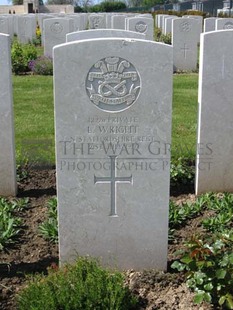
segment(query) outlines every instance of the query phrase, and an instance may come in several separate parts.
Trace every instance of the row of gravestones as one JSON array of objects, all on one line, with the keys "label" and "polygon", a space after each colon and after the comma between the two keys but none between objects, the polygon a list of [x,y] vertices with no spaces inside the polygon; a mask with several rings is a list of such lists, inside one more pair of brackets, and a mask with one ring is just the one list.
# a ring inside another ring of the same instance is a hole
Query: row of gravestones
[{"label": "row of gravestones", "polygon": [[[221,18],[215,17],[205,18],[203,22],[203,16],[187,15],[185,15],[181,18],[192,18],[197,20],[199,25],[199,33],[213,31],[218,30],[222,30],[233,29],[233,18]],[[155,23],[158,28],[161,28],[163,34],[167,34],[172,32],[172,20],[180,18],[174,15],[158,14],[157,16],[156,14],[156,19]]]},{"label": "row of gravestones", "polygon": [[[149,40],[153,40],[153,20],[150,14],[139,15],[113,14],[37,14],[22,15],[11,15],[0,17],[0,32],[13,34],[13,28],[22,42],[27,42],[35,37],[36,33],[36,29],[37,21],[42,31],[42,39],[44,47],[44,54],[48,56],[52,56],[52,51],[54,46],[64,43],[68,41],[66,37],[68,33],[79,30],[79,32],[89,26],[90,29],[95,28],[103,29],[107,27],[111,29],[123,29],[137,32],[145,35],[145,39]],[[182,18],[170,15],[160,14],[156,16],[156,26],[159,27],[166,33],[172,31],[172,43],[174,50],[174,71],[184,70],[195,71],[197,67],[198,51],[198,45],[203,22],[202,16],[192,16],[187,15]],[[230,28],[233,24],[231,19],[206,18],[204,22],[204,30],[209,32],[212,28],[216,30]],[[100,36],[98,31],[96,35]]]},{"label": "row of gravestones", "polygon": [[[45,14],[5,15],[0,15],[0,33],[9,34],[12,38],[15,33],[21,43],[26,43],[36,38],[36,29],[38,24],[42,33],[43,41],[45,35],[49,41],[49,39],[53,39],[56,41],[60,41],[57,44],[65,42],[65,37],[68,32],[79,31],[88,29],[112,29],[135,30],[136,32],[145,33],[147,39],[153,40],[153,33],[154,23],[151,14],[110,14],[112,13],[104,14]],[[44,20],[53,19],[53,21],[47,22],[43,26]],[[132,20],[133,17],[139,18]],[[45,44],[48,43],[46,39]]]},{"label": "row of gravestones", "polygon": [[[104,264],[124,269],[136,269],[151,268],[166,269],[167,256],[170,156],[172,103],[173,47],[147,40],[120,38],[103,38],[99,39],[79,40],[63,44],[54,48],[54,78],[57,188],[59,215],[59,240],[60,259],[61,263],[73,261],[77,255],[89,255],[102,258]],[[199,106],[196,172],[196,194],[211,191],[233,191],[232,179],[233,173],[232,155],[233,109],[232,100],[233,56],[232,52],[233,30],[225,30],[201,34],[200,47]],[[14,132],[13,128],[10,44],[9,36],[1,34],[0,39],[0,66],[1,70],[0,81],[0,195],[16,195]]]},{"label": "row of gravestones", "polygon": [[[156,26],[162,29],[162,32],[165,34],[171,33],[172,42],[174,58],[174,71],[183,70],[196,70],[197,66],[198,50],[198,44],[200,41],[200,35],[203,30],[203,16],[184,15],[181,19],[176,16],[162,14],[158,14],[156,17]],[[233,28],[233,18],[216,18],[206,18],[204,21],[204,32],[231,29]]]}]

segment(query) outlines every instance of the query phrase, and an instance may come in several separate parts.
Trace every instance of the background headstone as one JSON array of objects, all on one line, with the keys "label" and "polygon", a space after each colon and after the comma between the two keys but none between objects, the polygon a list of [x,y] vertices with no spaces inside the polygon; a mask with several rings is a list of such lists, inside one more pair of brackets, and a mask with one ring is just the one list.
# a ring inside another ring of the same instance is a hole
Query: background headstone
[{"label": "background headstone", "polygon": [[10,30],[10,24],[9,26],[10,21],[7,17],[3,16],[0,15],[0,33],[11,35]]},{"label": "background headstone", "polygon": [[124,14],[120,15],[113,15],[111,19],[112,22],[111,27],[113,29],[121,29],[125,30],[125,20],[127,17],[127,15],[123,15]]},{"label": "background headstone", "polygon": [[1,70],[0,79],[0,196],[15,196],[17,192],[16,174],[15,151],[14,134],[13,111],[12,87],[12,83],[10,44],[10,35],[0,34],[0,66]]},{"label": "background headstone", "polygon": [[53,46],[58,45],[66,42],[66,34],[74,31],[74,21],[73,19],[65,18],[54,18],[50,19],[46,19],[43,21],[44,37],[44,55],[48,56],[52,56]]},{"label": "background headstone", "polygon": [[78,254],[99,257],[104,264],[123,269],[142,269],[147,268],[166,269],[167,257],[170,154],[166,152],[166,145],[170,143],[171,135],[172,69],[172,46],[145,40],[129,39],[124,40],[116,38],[78,41],[54,47],[54,81],[55,91],[57,187],[58,192],[60,263],[75,260]]},{"label": "background headstone", "polygon": [[89,16],[89,28],[92,29],[102,29],[106,28],[106,18],[105,14],[93,14]]},{"label": "background headstone", "polygon": [[198,43],[200,43],[200,35],[203,31],[203,18],[202,16],[194,15],[185,15],[181,17],[184,18],[191,18],[196,20],[198,25],[196,26],[197,28],[196,32],[197,38],[194,40],[197,40]]},{"label": "background headstone", "polygon": [[131,18],[127,18],[126,21],[126,30],[137,32],[145,34],[147,40],[153,40],[154,38],[154,22],[152,18],[147,18],[139,17],[141,18],[135,17]]},{"label": "background headstone", "polygon": [[216,19],[215,24],[215,30],[222,30],[233,29],[233,18],[218,18],[220,19]]},{"label": "background headstone", "polygon": [[180,70],[196,70],[197,64],[197,58],[198,48],[197,50],[198,43],[197,38],[197,34],[199,30],[198,22],[196,19],[188,18],[180,18],[172,20],[172,37],[173,55],[174,69],[175,71]]},{"label": "background headstone", "polygon": [[215,17],[211,17],[209,18],[205,18],[204,21],[204,32],[216,31],[215,30],[215,23],[216,19]]},{"label": "background headstone", "polygon": [[233,45],[233,30],[218,31],[206,33],[201,36],[200,55],[199,88],[199,105],[198,128],[196,170],[196,194],[200,194],[211,191],[224,192],[233,192],[233,117],[233,103],[232,105],[233,91],[232,83],[233,77],[233,55],[232,51]]},{"label": "background headstone", "polygon": [[172,32],[172,21],[173,19],[177,19],[179,17],[175,16],[166,16],[164,20],[164,28],[163,30],[164,34],[168,34]]},{"label": "background headstone", "polygon": [[35,17],[28,15],[23,16],[19,15],[17,18],[18,25],[17,30],[18,31],[17,34],[18,38],[21,43],[27,43],[31,42],[35,37],[36,39],[36,21]]},{"label": "background headstone", "polygon": [[76,32],[70,33],[66,35],[66,41],[69,42],[78,40],[82,40],[98,38],[114,37],[131,38],[145,39],[145,35],[140,33],[129,31],[124,30],[108,29],[92,29],[94,30],[89,30]]}]

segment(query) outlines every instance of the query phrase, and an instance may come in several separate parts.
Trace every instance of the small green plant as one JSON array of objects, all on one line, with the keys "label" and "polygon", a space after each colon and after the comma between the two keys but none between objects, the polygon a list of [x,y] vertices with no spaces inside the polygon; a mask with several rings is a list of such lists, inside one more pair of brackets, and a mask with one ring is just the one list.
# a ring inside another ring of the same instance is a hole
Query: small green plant
[{"label": "small green plant", "polygon": [[49,200],[47,206],[48,210],[47,215],[48,213],[48,219],[43,223],[39,226],[39,230],[42,236],[46,239],[52,242],[58,242],[58,228],[57,209],[57,199],[55,198],[51,198],[53,199]]},{"label": "small green plant", "polygon": [[224,231],[232,226],[233,218],[233,211],[230,210],[229,212],[220,213],[215,216],[210,217],[203,220],[202,223],[203,227],[209,231],[214,232],[220,231],[218,232]]},{"label": "small green plant", "polygon": [[173,263],[172,268],[182,271],[186,270],[187,285],[195,291],[194,303],[200,303],[203,301],[210,302],[221,305],[228,309],[233,309],[233,255],[232,251],[233,245],[233,232],[232,230],[226,233],[209,236],[206,236],[202,239],[194,237],[187,244],[186,250],[182,252],[182,256],[180,260]]},{"label": "small green plant", "polygon": [[202,220],[201,224],[207,231],[212,232],[223,232],[227,229],[229,229],[232,227],[233,219],[233,195],[229,193],[218,194],[208,193],[206,194],[201,196],[199,199],[203,201],[203,205],[204,205],[206,209],[211,211],[211,215],[206,218]]},{"label": "small green plant", "polygon": [[171,44],[171,33],[166,34],[166,35],[162,33],[162,32],[161,28],[157,28],[156,26],[154,33],[154,35],[155,41],[160,42],[162,42],[168,44],[172,45]]},{"label": "small green plant", "polygon": [[194,182],[194,174],[195,176],[194,166],[191,165],[190,160],[180,157],[181,158],[175,159],[177,160],[172,160],[170,170],[170,176],[171,186],[176,186],[182,184],[182,185],[187,184],[193,184]]},{"label": "small green plant", "polygon": [[124,284],[123,277],[119,272],[114,273],[104,269],[95,261],[87,258],[79,258],[75,265],[68,265],[61,268],[50,269],[48,276],[38,276],[30,281],[32,282],[18,295],[18,310],[56,310],[60,309],[73,310],[101,310],[105,309],[112,310],[122,310],[130,309],[136,305],[136,300],[131,294],[128,288]]},{"label": "small green plant", "polygon": [[195,203],[191,203],[187,202],[180,205],[175,204],[173,201],[170,201],[169,206],[169,239],[171,242],[174,238],[174,234],[175,230],[183,225],[190,219],[195,217],[200,214],[203,210],[203,207],[204,203],[198,199],[197,199]]},{"label": "small green plant", "polygon": [[4,198],[0,198],[0,251],[10,244],[14,243],[18,234],[19,234],[22,221],[21,220],[16,214],[24,209],[28,202],[28,199],[24,199],[8,201]]},{"label": "small green plant", "polygon": [[28,177],[28,172],[25,166],[19,165],[17,165],[16,168],[16,174],[17,182],[20,182],[24,180]]},{"label": "small green plant", "polygon": [[17,74],[24,73],[30,71],[28,65],[29,61],[30,61],[37,58],[37,51],[35,46],[31,44],[24,44],[20,43],[17,39],[15,39],[12,44],[11,50],[12,64],[12,69],[13,73]]}]

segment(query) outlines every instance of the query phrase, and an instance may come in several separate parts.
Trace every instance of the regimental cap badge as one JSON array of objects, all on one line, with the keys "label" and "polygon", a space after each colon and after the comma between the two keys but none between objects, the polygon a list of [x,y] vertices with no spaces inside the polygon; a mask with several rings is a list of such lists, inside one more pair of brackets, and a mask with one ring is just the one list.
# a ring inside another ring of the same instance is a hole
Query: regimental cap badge
[{"label": "regimental cap badge", "polygon": [[136,23],[135,28],[136,32],[143,33],[145,33],[146,32],[148,27],[146,23],[142,21],[138,21],[140,22]]},{"label": "regimental cap badge", "polygon": [[104,58],[94,64],[87,74],[86,83],[86,87],[87,93],[90,99],[96,106],[102,110],[109,112],[116,112],[124,110],[133,104],[136,100],[138,98],[141,86],[141,83],[139,74],[133,65],[128,61],[124,59],[117,57],[113,56]]}]

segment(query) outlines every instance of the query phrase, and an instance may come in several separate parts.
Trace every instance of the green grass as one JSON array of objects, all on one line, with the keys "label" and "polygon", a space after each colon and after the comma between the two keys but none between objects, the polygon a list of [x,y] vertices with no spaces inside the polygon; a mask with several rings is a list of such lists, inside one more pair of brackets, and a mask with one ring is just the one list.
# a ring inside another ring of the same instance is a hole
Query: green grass
[{"label": "green grass", "polygon": [[[23,162],[27,159],[34,162],[40,160],[49,162],[54,164],[55,159],[54,150],[54,117],[53,94],[53,81],[51,76],[39,76],[28,75],[24,76],[13,76],[14,98],[15,128],[17,155],[17,163]],[[198,74],[178,74],[174,75],[173,104],[172,146],[172,157],[176,159],[183,156],[193,160],[195,156],[197,120],[197,96]]]},{"label": "green grass", "polygon": [[[20,163],[26,158],[30,161],[37,161],[40,154],[40,157],[54,163],[54,115],[53,92],[53,81],[51,76],[39,76],[28,75],[24,76],[13,76],[14,102],[15,130],[17,162]],[[38,147],[40,151],[38,154]]]},{"label": "green grass", "polygon": [[173,106],[172,129],[172,158],[178,158],[181,156],[191,159],[195,159],[196,147],[197,116],[198,104],[198,74],[192,73],[194,74],[180,74],[174,75],[173,86]]}]

